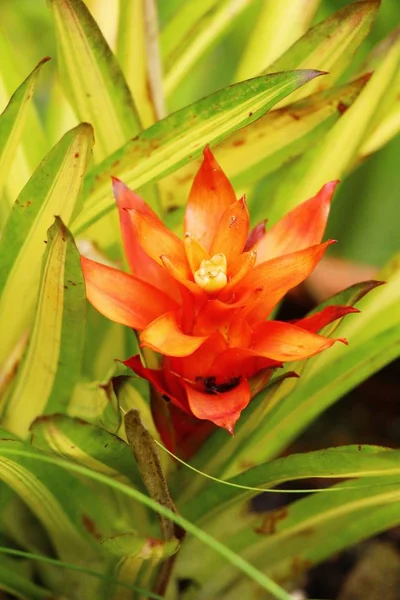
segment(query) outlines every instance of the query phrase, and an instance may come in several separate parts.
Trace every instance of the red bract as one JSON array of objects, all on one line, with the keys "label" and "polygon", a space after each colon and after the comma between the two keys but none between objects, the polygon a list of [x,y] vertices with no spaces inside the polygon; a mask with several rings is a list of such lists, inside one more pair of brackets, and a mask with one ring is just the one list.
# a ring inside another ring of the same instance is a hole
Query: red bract
[{"label": "red bract", "polygon": [[336,340],[318,335],[317,331],[327,324],[353,310],[347,307],[331,307],[310,318],[292,324],[267,319],[273,309],[289,290],[301,283],[317,265],[331,241],[321,243],[336,182],[327,183],[316,195],[291,211],[267,232],[263,223],[249,233],[249,215],[244,197],[237,201],[232,186],[207,147],[203,162],[194,180],[185,211],[183,240],[171,232],[143,200],[118,180],[112,180],[118,208],[125,251],[132,275],[83,258],[82,264],[89,301],[108,318],[139,331],[141,346],[149,347],[163,356],[160,370],[145,369],[138,356],[125,361],[137,374],[149,380],[161,396],[187,415],[209,421],[232,432],[235,423],[251,397],[248,379],[261,371],[267,373],[284,362],[305,359],[330,347]]}]

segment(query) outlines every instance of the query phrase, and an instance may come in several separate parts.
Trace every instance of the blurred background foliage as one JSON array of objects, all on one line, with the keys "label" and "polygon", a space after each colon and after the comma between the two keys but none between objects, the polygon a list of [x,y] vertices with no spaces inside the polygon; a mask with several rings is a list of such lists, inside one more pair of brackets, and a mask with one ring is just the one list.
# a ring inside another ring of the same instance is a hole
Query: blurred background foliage
[{"label": "blurred background foliage", "polygon": [[[353,171],[339,188],[333,207],[327,235],[341,242],[330,249],[331,254],[380,267],[399,250],[398,208],[400,187],[400,139],[397,137]],[[238,19],[234,19],[231,27],[218,43],[209,49],[171,95],[167,110],[173,111],[229,84],[234,77],[236,65],[260,11],[268,0],[260,0],[250,4]],[[7,41],[19,50],[15,57],[15,87],[30,71],[35,63],[45,56],[56,57],[56,40],[45,0],[2,0],[0,4],[0,38],[3,57],[7,56]],[[353,73],[370,49],[400,22],[400,2],[396,0],[384,0],[371,33],[362,44],[352,65]],[[111,47],[115,47],[115,38],[118,14],[118,2],[114,0],[88,0],[87,3]],[[39,81],[35,98],[43,117],[49,98],[56,67],[55,60],[44,71]],[[158,0],[160,27],[164,26],[179,7],[184,4],[183,0]],[[314,18],[314,24],[348,4],[348,0],[322,0]],[[72,114],[63,117],[62,130],[58,130],[58,137],[78,122]],[[252,201],[265,200],[263,181],[253,190]],[[10,94],[0,89],[0,109],[4,110]]]}]

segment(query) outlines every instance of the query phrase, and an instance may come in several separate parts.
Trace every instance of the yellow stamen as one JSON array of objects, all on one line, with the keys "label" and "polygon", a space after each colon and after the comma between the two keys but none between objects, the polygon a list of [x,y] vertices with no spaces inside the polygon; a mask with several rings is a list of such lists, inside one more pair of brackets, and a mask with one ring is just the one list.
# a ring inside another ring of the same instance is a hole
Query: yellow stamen
[{"label": "yellow stamen", "polygon": [[194,274],[194,279],[198,286],[208,292],[215,292],[221,290],[227,283],[227,261],[225,256],[223,253],[219,253],[208,259],[202,260],[199,269]]}]

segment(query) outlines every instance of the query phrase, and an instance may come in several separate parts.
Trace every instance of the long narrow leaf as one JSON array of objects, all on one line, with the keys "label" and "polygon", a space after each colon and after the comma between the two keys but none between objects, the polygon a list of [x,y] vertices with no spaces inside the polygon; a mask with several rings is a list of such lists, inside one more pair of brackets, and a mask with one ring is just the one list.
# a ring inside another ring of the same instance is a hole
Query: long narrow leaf
[{"label": "long narrow leaf", "polygon": [[58,460],[44,455],[34,454],[21,448],[11,447],[1,442],[0,447],[0,455],[16,457],[19,462],[23,457],[36,460],[39,462],[53,464],[65,469],[88,477],[113,489],[117,490],[131,498],[139,501],[155,512],[169,519],[190,533],[203,543],[211,548],[217,553],[260,585],[261,588],[267,591],[279,600],[290,600],[290,595],[269,578],[265,576],[257,569],[223,544],[182,517],[132,488],[110,479],[103,475],[76,464]]},{"label": "long narrow leaf", "polygon": [[140,130],[140,123],[129,90],[119,66],[101,32],[86,6],[82,0],[49,0],[56,30],[58,46],[58,55],[63,82],[68,92],[68,96],[79,118],[92,124],[94,128],[96,140],[94,151],[98,160],[102,160]]},{"label": "long narrow leaf", "polygon": [[17,343],[29,323],[37,292],[40,275],[41,260],[45,247],[46,232],[54,220],[54,215],[59,215],[67,226],[77,205],[83,176],[89,158],[93,140],[92,128],[87,124],[82,124],[75,129],[67,133],[41,164],[25,187],[12,209],[0,241],[0,327],[2,334],[2,342],[0,352],[1,365]]},{"label": "long narrow leaf", "polygon": [[[255,122],[231,135],[216,147],[215,154],[237,191],[255,183],[286,164],[294,157],[299,156],[318,142],[343,114],[345,109],[353,103],[368,81],[369,76],[363,76],[356,81],[321,92],[282,108],[273,110]],[[191,162],[162,181],[166,204],[177,206],[186,202],[193,179],[200,165],[200,159]],[[259,206],[253,206],[251,194],[247,198],[252,216],[260,219],[268,217],[268,207],[263,203]]]},{"label": "long narrow leaf", "polygon": [[298,0],[294,3],[290,0],[281,0],[277,3],[272,0],[264,0],[257,18],[256,24],[250,35],[247,46],[240,60],[236,76],[237,80],[246,79],[257,75],[270,64],[277,59],[295,42],[306,32],[321,0]]},{"label": "long narrow leaf", "polygon": [[[284,482],[307,478],[328,478],[381,477],[400,474],[400,451],[384,450],[380,447],[368,446],[347,446],[306,453],[295,454],[266,463],[250,469],[235,477],[227,480],[227,483],[242,486],[269,488]],[[240,503],[257,493],[253,491],[231,487],[222,483],[214,482],[208,484],[207,489],[182,508],[185,517],[196,521],[210,518],[210,512],[215,511],[213,518],[217,512],[226,510],[227,506],[232,503]],[[357,480],[354,485],[357,490]]]},{"label": "long narrow leaf", "polygon": [[280,57],[267,68],[265,72],[270,73],[291,68],[314,68],[329,72],[326,78],[317,83],[312,84],[305,89],[294,94],[292,100],[297,100],[316,91],[330,87],[340,76],[350,63],[354,53],[367,35],[377,14],[380,4],[380,0],[363,0],[359,2],[351,3],[311,29]]},{"label": "long narrow leaf", "polygon": [[290,209],[305,199],[310,197],[328,181],[341,178],[357,157],[357,153],[361,147],[373,124],[376,111],[390,89],[400,67],[400,39],[392,47],[381,64],[351,107],[345,113],[342,117],[323,139],[323,140],[301,158],[287,177],[273,198],[273,202],[269,209],[269,216],[273,222]]},{"label": "long narrow leaf", "polygon": [[84,282],[80,264],[80,257],[70,233],[58,217],[48,233],[48,242],[44,258],[41,284],[33,328],[27,352],[20,367],[15,385],[7,402],[7,407],[3,420],[3,425],[21,437],[25,437],[32,422],[38,415],[66,411],[75,385],[80,375],[85,331],[85,312],[86,302]]},{"label": "long narrow leaf", "polygon": [[[5,110],[0,117],[0,195],[9,175],[9,171],[24,129],[27,116],[27,112],[30,106],[34,91],[37,78],[43,64],[50,59],[45,58],[37,65],[33,71],[18,88],[13,95]],[[0,211],[2,220],[8,212],[9,206],[1,206]]]},{"label": "long narrow leaf", "polygon": [[166,94],[169,95],[173,92],[184,77],[202,55],[208,49],[216,42],[251,3],[254,0],[225,0],[219,2],[202,17],[188,33],[182,42],[168,58],[165,62],[165,86]]},{"label": "long narrow leaf", "polygon": [[313,71],[296,71],[266,76],[244,82],[223,90],[203,99],[196,103],[173,114],[148,129],[124,146],[92,171],[86,182],[86,193],[88,197],[83,211],[74,224],[75,232],[80,233],[113,207],[114,203],[109,194],[109,179],[111,175],[117,176],[136,189],[171,172],[200,154],[206,144],[213,145],[234,131],[254,121],[264,114],[282,98],[321,73]]}]

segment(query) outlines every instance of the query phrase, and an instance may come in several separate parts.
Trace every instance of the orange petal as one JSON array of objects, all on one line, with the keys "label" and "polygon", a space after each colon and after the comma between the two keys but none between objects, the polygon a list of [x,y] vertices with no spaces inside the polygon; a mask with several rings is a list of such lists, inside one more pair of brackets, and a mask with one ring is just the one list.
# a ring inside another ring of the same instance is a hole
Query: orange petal
[{"label": "orange petal", "polygon": [[204,157],[203,162],[193,182],[186,208],[184,223],[185,232],[189,232],[207,251],[210,248],[220,220],[225,211],[236,199],[234,191],[228,179],[215,159],[210,149],[207,146],[204,151]]},{"label": "orange petal", "polygon": [[150,215],[155,219],[159,219],[155,214],[140,197],[131,190],[122,182],[116,178],[112,178],[113,182],[113,190],[119,212],[120,225],[125,253],[131,272],[143,280],[160,289],[173,298],[177,298],[179,294],[178,287],[168,273],[150,257],[146,253],[142,248],[136,236],[136,230],[133,225],[130,215],[126,209],[134,209]]},{"label": "orange petal", "polygon": [[[308,277],[322,257],[327,247],[333,241],[329,241],[324,243],[273,259],[256,266],[234,289],[235,298],[247,299],[249,308],[247,317],[253,322],[264,320],[269,315],[271,311],[287,292]],[[252,303],[257,305],[253,310]]]},{"label": "orange petal", "polygon": [[252,335],[252,331],[249,325],[245,319],[240,318],[240,312],[238,317],[233,320],[230,325],[228,334],[229,344],[230,347],[249,347]]},{"label": "orange petal", "polygon": [[196,335],[204,335],[208,336],[217,330],[227,332],[229,325],[239,310],[237,306],[224,303],[216,299],[213,299],[206,302],[199,311],[195,319],[193,331]]},{"label": "orange petal", "polygon": [[247,240],[249,228],[249,215],[246,203],[244,197],[229,206],[222,216],[218,225],[216,231],[210,250],[210,256],[220,253],[222,253],[226,256],[228,264],[239,256],[242,252]]},{"label": "orange petal", "polygon": [[333,305],[326,307],[319,312],[308,317],[293,322],[298,327],[300,327],[308,331],[316,333],[327,325],[351,313],[359,313],[360,311],[356,308],[349,306],[343,306]]},{"label": "orange petal", "polygon": [[226,286],[221,291],[218,298],[223,301],[228,301],[232,290],[247,274],[255,264],[256,260],[256,254],[253,250],[242,254],[232,263],[228,272],[230,278]]},{"label": "orange petal", "polygon": [[210,368],[209,372],[219,380],[223,379],[228,380],[238,376],[247,378],[251,377],[263,369],[281,367],[282,363],[265,357],[259,356],[255,351],[245,348],[229,348],[217,357]]},{"label": "orange petal", "polygon": [[141,346],[146,346],[165,355],[179,357],[191,354],[200,347],[203,342],[207,339],[207,336],[192,336],[184,334],[180,329],[176,312],[170,312],[153,321],[140,335]]},{"label": "orange petal", "polygon": [[184,242],[186,254],[187,259],[193,274],[199,269],[202,260],[209,259],[209,255],[205,250],[200,243],[189,234],[186,234],[185,237]]},{"label": "orange petal", "polygon": [[207,377],[210,372],[211,366],[218,356],[224,352],[228,347],[227,343],[220,332],[216,332],[202,344],[202,346],[192,354],[188,356],[178,358],[174,357],[167,357],[164,361],[166,368],[172,372],[177,374],[188,381],[195,382],[200,377]]},{"label": "orange petal", "polygon": [[148,256],[158,263],[162,265],[162,256],[168,256],[171,261],[181,273],[184,273],[186,278],[190,278],[191,274],[183,243],[174,233],[167,229],[161,221],[156,217],[155,219],[152,215],[139,212],[133,209],[127,209],[139,243]]},{"label": "orange petal", "polygon": [[330,347],[337,341],[347,342],[344,340],[330,339],[305,330],[292,324],[276,321],[264,321],[257,326],[253,333],[252,350],[261,356],[265,356],[274,360],[283,362],[304,359],[319,353]]},{"label": "orange petal", "polygon": [[205,393],[195,388],[189,384],[185,384],[189,406],[194,416],[200,419],[212,421],[215,425],[225,428],[229,433],[233,434],[233,429],[236,422],[240,416],[241,412],[248,404],[250,400],[250,390],[249,385],[246,379],[242,379],[238,385],[229,391],[218,393]]},{"label": "orange petal", "polygon": [[161,315],[177,308],[177,304],[160,290],[141,280],[128,274],[85,258],[81,257],[82,268],[85,280],[87,298],[96,309],[108,318],[118,323],[140,330],[144,329],[148,324]]},{"label": "orange petal", "polygon": [[333,181],[324,185],[317,195],[301,204],[292,210],[275,225],[252,247],[257,253],[257,264],[281,255],[295,252],[320,243],[325,230],[334,191],[339,181]]}]

